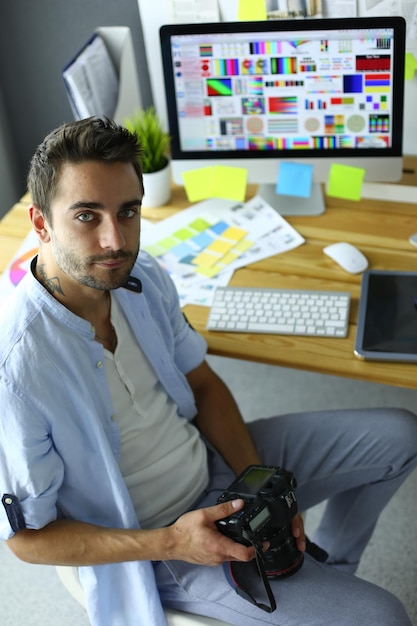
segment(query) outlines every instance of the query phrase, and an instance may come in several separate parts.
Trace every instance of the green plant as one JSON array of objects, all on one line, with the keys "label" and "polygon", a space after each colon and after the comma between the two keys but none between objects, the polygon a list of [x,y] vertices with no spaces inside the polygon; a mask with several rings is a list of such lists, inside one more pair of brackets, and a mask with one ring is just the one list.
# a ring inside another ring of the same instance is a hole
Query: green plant
[{"label": "green plant", "polygon": [[167,162],[167,155],[170,139],[169,135],[162,127],[154,107],[149,107],[148,109],[136,111],[133,115],[125,120],[125,125],[128,130],[136,135],[140,143],[142,149],[142,153],[140,159],[143,174],[159,171],[164,168]]}]

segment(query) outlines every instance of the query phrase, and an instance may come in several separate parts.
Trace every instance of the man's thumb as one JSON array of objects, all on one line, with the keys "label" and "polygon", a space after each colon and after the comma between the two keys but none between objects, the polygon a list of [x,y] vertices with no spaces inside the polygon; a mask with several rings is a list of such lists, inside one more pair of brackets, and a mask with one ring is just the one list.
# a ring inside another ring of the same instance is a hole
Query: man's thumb
[{"label": "man's thumb", "polygon": [[228,517],[243,507],[244,503],[243,499],[236,499],[225,502],[219,504],[214,507],[216,516],[215,517],[216,520],[221,518]]}]

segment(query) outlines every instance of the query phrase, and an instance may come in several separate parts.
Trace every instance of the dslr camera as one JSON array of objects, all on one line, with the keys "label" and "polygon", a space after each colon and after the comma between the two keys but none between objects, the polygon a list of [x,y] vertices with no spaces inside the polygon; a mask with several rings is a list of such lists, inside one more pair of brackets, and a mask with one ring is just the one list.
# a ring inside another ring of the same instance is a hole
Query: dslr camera
[{"label": "dslr camera", "polygon": [[[220,503],[239,498],[245,503],[242,509],[228,517],[216,521],[218,530],[235,541],[248,546],[253,545],[256,549],[268,578],[284,578],[295,574],[303,564],[303,553],[299,551],[291,531],[291,521],[298,510],[295,492],[296,481],[292,473],[278,466],[250,465],[216,501]],[[267,541],[269,546],[264,552],[261,545]]]}]

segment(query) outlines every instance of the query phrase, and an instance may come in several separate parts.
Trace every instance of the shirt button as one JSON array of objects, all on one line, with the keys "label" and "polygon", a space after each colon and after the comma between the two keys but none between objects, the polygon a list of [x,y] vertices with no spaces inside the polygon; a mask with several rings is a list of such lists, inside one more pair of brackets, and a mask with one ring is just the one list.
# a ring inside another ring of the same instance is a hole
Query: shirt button
[{"label": "shirt button", "polygon": [[102,361],[98,361],[96,364],[97,369],[98,368],[102,368],[103,367],[103,363]]}]

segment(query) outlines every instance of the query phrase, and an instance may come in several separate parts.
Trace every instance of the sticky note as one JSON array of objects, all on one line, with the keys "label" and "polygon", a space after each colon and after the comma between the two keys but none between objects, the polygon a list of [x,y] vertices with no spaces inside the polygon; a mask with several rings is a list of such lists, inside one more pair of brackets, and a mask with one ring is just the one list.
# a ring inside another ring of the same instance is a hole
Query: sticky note
[{"label": "sticky note", "polygon": [[232,252],[230,252],[221,259],[223,260],[221,260],[224,265],[225,266],[232,263],[238,258],[239,258],[239,254],[236,254]]},{"label": "sticky note", "polygon": [[238,167],[222,166],[209,166],[183,172],[182,176],[188,200],[194,202],[213,197],[219,197],[239,201],[245,200],[247,180],[247,169]]},{"label": "sticky note", "polygon": [[230,226],[228,229],[223,232],[222,236],[224,239],[228,239],[232,241],[237,242],[244,238],[247,234],[247,231],[239,228],[238,227]]},{"label": "sticky note", "polygon": [[361,199],[362,186],[365,173],[364,169],[351,166],[347,166],[338,164],[332,164],[327,185],[327,195],[357,201]]},{"label": "sticky note", "polygon": [[242,241],[241,241],[234,247],[233,251],[238,253],[241,254],[245,252],[251,248],[254,245],[252,241],[246,239]]},{"label": "sticky note", "polygon": [[306,164],[302,164],[290,162],[281,162],[279,169],[278,178],[276,188],[276,193],[284,195],[310,198],[313,175],[313,166]]},{"label": "sticky note", "polygon": [[229,226],[228,222],[222,221],[217,222],[217,223],[210,226],[210,230],[217,235],[221,235]]},{"label": "sticky note", "polygon": [[197,202],[212,196],[211,189],[212,191],[213,166],[199,168],[187,171],[182,173],[183,180],[188,200],[191,202]]},{"label": "sticky note", "polygon": [[267,17],[265,0],[239,0],[238,13],[238,20],[241,21],[266,20]]},{"label": "sticky note", "polygon": [[217,165],[219,166],[214,166],[213,179],[213,184],[211,196],[224,198],[239,201],[245,200],[247,180],[247,169],[238,167],[224,166]]},{"label": "sticky note", "polygon": [[406,52],[405,57],[405,79],[408,80],[412,80],[417,69],[417,60],[413,53],[409,52]]},{"label": "sticky note", "polygon": [[173,236],[180,240],[181,241],[185,241],[194,235],[194,231],[186,227],[180,229],[173,233]]},{"label": "sticky note", "polygon": [[200,254],[196,256],[195,257],[193,263],[201,267],[209,268],[213,266],[218,260],[220,256],[212,254],[206,251],[205,251]]},{"label": "sticky note", "polygon": [[226,254],[234,245],[234,242],[230,241],[224,241],[220,239],[218,239],[210,245],[207,249],[208,251],[222,255]]},{"label": "sticky note", "polygon": [[191,222],[188,226],[197,232],[202,232],[209,228],[210,228],[211,224],[205,219],[201,217],[199,217]]},{"label": "sticky note", "polygon": [[214,239],[211,235],[206,232],[200,232],[199,234],[190,239],[190,243],[197,248],[201,250],[205,248],[211,244],[214,240]]},{"label": "sticky note", "polygon": [[159,241],[159,246],[166,251],[177,245],[178,242],[177,239],[171,236],[169,236]]}]

